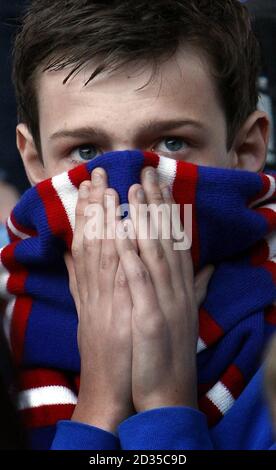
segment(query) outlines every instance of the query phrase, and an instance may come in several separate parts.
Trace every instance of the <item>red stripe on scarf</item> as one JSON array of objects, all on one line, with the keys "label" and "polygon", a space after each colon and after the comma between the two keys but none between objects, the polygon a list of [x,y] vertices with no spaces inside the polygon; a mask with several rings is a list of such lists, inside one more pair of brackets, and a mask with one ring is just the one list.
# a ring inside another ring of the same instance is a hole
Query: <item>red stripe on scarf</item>
[{"label": "red stripe on scarf", "polygon": [[14,356],[15,363],[20,364],[23,354],[26,328],[33,302],[29,296],[22,296],[25,290],[25,284],[28,276],[28,272],[22,268],[22,266],[15,260],[15,250],[18,242],[15,242],[3,249],[1,256],[1,260],[6,269],[14,271],[19,270],[15,273],[12,272],[9,277],[7,283],[7,288],[8,292],[14,295],[18,295],[13,309],[11,321],[10,336],[11,346]]},{"label": "red stripe on scarf", "polygon": [[26,334],[27,325],[33,302],[31,298],[26,296],[20,296],[16,301],[14,306],[12,318],[11,323],[11,331],[10,336],[11,340],[11,344],[14,355],[15,363],[19,365],[22,361],[24,350],[25,332]]},{"label": "red stripe on scarf", "polygon": [[262,174],[260,175],[259,175],[262,181],[262,190],[256,195],[253,198],[249,199],[248,204],[250,205],[254,205],[254,202],[257,201],[265,196],[268,192],[270,188],[271,183],[270,180],[267,175]]},{"label": "red stripe on scarf", "polygon": [[47,180],[42,182],[37,186],[37,190],[43,202],[46,213],[48,224],[52,233],[57,236],[61,237],[65,240],[68,247],[71,245],[72,237],[72,232],[68,218],[66,212],[60,199],[55,189],[52,184],[52,180]]},{"label": "red stripe on scarf", "polygon": [[22,265],[16,261],[15,252],[17,246],[20,242],[20,240],[12,243],[3,248],[1,252],[1,261],[4,266],[9,272],[18,271],[22,270]]},{"label": "red stripe on scarf", "polygon": [[220,419],[222,415],[222,414],[215,404],[205,395],[199,401],[199,409],[206,415],[208,423],[208,426],[211,427],[217,423]]},{"label": "red stripe on scarf", "polygon": [[204,383],[198,384],[198,393],[199,399],[209,391],[214,385],[215,384],[210,382],[208,383]]},{"label": "red stripe on scarf", "polygon": [[223,329],[222,329],[210,315],[202,306],[199,311],[199,336],[204,342],[208,347],[218,341],[218,339],[222,337],[224,333]]},{"label": "red stripe on scarf", "polygon": [[69,171],[68,174],[70,180],[75,187],[78,188],[81,183],[82,182],[86,180],[91,180],[91,176],[87,168],[87,164],[83,164]]},{"label": "red stripe on scarf", "polygon": [[250,251],[250,261],[253,266],[258,266],[264,263],[269,257],[270,252],[268,244],[266,240],[260,240]]},{"label": "red stripe on scarf", "polygon": [[151,167],[157,168],[160,160],[160,158],[157,153],[151,152],[143,152],[144,158],[144,167],[149,166],[153,166]]},{"label": "red stripe on scarf", "polygon": [[11,244],[4,248],[1,253],[1,260],[4,266],[10,273],[7,283],[7,289],[10,294],[17,295],[21,295],[25,290],[25,284],[28,274],[27,270],[21,264],[16,261],[15,252],[17,246],[19,241]]},{"label": "red stripe on scarf", "polygon": [[22,270],[15,274],[11,273],[8,279],[7,286],[7,288],[8,292],[14,295],[21,295],[25,290],[25,285],[28,275],[27,271]]},{"label": "red stripe on scarf", "polygon": [[197,224],[196,213],[196,196],[198,176],[198,169],[195,165],[187,163],[185,165],[181,165],[179,161],[177,161],[176,177],[173,186],[173,195],[176,202],[181,205],[180,209],[180,213],[182,224],[184,220],[184,209],[183,204],[192,204],[192,243],[191,252],[194,264],[195,270],[197,270],[199,263],[200,254],[199,253],[199,240]]},{"label": "red stripe on scarf", "polygon": [[245,386],[245,380],[243,375],[239,368],[234,364],[233,364],[229,366],[229,367],[223,376],[222,375],[221,381],[227,388],[231,394],[235,399],[238,398],[238,397]]},{"label": "red stripe on scarf", "polygon": [[271,261],[266,261],[268,262],[263,263],[262,267],[263,267],[272,275],[273,281],[276,285],[276,265],[275,263]]},{"label": "red stripe on scarf", "polygon": [[256,212],[262,215],[266,220],[268,224],[269,230],[270,231],[272,231],[276,229],[276,216],[275,211],[269,208],[265,207],[261,208],[256,209]]},{"label": "red stripe on scarf", "polygon": [[22,240],[14,234],[10,229],[8,226],[9,225],[6,225],[6,229],[8,233],[8,236],[11,242],[14,242]]},{"label": "red stripe on scarf", "polygon": [[80,386],[80,376],[78,375],[76,376],[75,376],[74,380],[74,384],[76,389],[76,393],[78,394]]},{"label": "red stripe on scarf", "polygon": [[61,404],[57,405],[44,405],[39,407],[27,409],[20,411],[22,418],[24,424],[26,428],[34,428],[41,427],[52,426],[56,425],[58,421],[63,420],[70,420],[74,410],[75,405],[69,404]]},{"label": "red stripe on scarf", "polygon": [[269,307],[265,310],[265,321],[270,324],[272,325],[276,325],[276,306],[273,305]]},{"label": "red stripe on scarf", "polygon": [[19,379],[20,391],[27,390],[33,388],[48,386],[55,386],[57,385],[66,387],[72,389],[71,384],[66,375],[65,372],[61,372],[49,369],[40,368],[42,369],[37,369],[23,370],[19,375]]}]

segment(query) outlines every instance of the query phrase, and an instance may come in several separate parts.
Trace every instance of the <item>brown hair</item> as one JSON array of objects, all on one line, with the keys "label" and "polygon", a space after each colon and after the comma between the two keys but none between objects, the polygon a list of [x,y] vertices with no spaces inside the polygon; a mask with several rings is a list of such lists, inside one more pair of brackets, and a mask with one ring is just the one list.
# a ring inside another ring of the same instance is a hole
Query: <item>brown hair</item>
[{"label": "brown hair", "polygon": [[260,55],[257,41],[252,31],[247,9],[237,0],[139,0],[33,0],[23,20],[22,26],[15,41],[13,78],[17,97],[19,120],[26,123],[33,135],[36,145],[40,149],[39,115],[38,110],[36,82],[37,72],[60,69],[70,66],[65,82],[93,59],[99,59],[99,65],[94,71],[89,81],[104,70],[114,71],[128,63],[140,61],[150,62],[155,69],[160,61],[173,55],[181,44],[195,46],[206,54],[209,60],[211,71],[216,80],[218,95],[225,113],[228,132],[227,145],[229,149],[238,130],[246,119],[256,108],[258,97],[256,86]]}]

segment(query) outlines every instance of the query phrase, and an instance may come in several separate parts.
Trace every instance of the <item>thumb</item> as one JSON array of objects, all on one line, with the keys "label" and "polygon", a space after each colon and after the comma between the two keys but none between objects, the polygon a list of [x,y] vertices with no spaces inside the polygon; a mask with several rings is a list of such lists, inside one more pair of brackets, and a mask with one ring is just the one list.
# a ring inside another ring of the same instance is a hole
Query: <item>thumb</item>
[{"label": "thumb", "polygon": [[267,396],[272,414],[274,426],[276,431],[276,336],[274,335],[271,340],[268,347],[266,352],[265,365],[265,387]]},{"label": "thumb", "polygon": [[195,291],[196,301],[198,308],[202,304],[206,297],[207,293],[208,285],[213,274],[215,269],[213,265],[208,265],[205,267],[196,275],[195,280]]}]

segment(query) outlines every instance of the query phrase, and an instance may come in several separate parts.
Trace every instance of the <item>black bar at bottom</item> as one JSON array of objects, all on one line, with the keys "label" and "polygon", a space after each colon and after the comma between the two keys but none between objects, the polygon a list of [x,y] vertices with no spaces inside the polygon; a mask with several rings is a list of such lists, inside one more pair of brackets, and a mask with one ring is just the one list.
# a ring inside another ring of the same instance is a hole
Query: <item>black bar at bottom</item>
[{"label": "black bar at bottom", "polygon": [[148,465],[153,466],[175,465],[185,468],[189,467],[208,466],[224,465],[228,466],[239,465],[262,468],[264,467],[275,468],[276,460],[276,453],[273,451],[90,451],[1,451],[0,456],[4,462],[4,460],[9,463],[9,468],[23,468],[24,463],[30,468],[68,468],[91,468],[103,465],[113,468],[128,468],[131,466],[144,466]]}]

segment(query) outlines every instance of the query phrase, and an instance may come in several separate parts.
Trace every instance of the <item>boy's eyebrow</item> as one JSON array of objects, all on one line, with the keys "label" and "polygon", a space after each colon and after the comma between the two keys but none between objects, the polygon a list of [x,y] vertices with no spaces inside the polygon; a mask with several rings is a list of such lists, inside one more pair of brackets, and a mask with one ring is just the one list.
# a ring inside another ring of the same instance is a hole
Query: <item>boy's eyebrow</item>
[{"label": "boy's eyebrow", "polygon": [[148,121],[144,124],[138,130],[138,134],[153,132],[157,133],[158,132],[171,131],[169,130],[175,129],[186,126],[193,126],[202,129],[204,129],[204,124],[199,121],[191,119],[180,120],[178,119],[173,119],[175,120],[153,121]]},{"label": "boy's eyebrow", "polygon": [[104,138],[105,140],[109,140],[109,138],[106,132],[100,129],[93,127],[87,126],[83,126],[85,127],[82,127],[70,130],[71,129],[62,129],[55,132],[50,136],[50,140],[55,140],[59,138],[64,138],[69,137],[78,139],[89,139],[97,137],[98,138]]},{"label": "boy's eyebrow", "polygon": [[[187,119],[185,120],[181,120],[149,121],[145,122],[142,126],[138,128],[136,134],[138,135],[168,131],[182,127],[187,126],[193,126],[203,130],[206,128],[203,123],[199,121],[191,119]],[[83,139],[100,138],[109,141],[110,139],[109,135],[103,129],[87,126],[82,127],[70,130],[71,129],[62,129],[55,132],[50,136],[50,140],[55,140],[59,138],[64,138],[69,137],[79,139]]]}]

